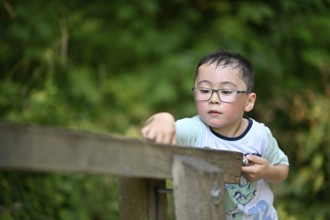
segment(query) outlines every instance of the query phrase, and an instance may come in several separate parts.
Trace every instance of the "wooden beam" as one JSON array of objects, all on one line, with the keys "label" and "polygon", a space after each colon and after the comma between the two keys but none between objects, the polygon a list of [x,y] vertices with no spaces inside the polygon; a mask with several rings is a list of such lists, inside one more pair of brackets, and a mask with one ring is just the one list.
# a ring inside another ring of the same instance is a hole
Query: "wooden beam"
[{"label": "wooden beam", "polygon": [[201,160],[192,157],[182,156],[176,156],[174,160],[173,169],[173,176],[175,207],[175,214],[177,219],[184,220],[198,219],[199,220],[225,220],[225,194],[223,178],[221,169],[215,167]]},{"label": "wooden beam", "polygon": [[138,177],[157,178],[161,179],[172,178],[172,164],[174,155],[184,155],[196,157],[222,169],[226,183],[238,183],[241,169],[242,154],[238,152],[224,151],[167,145],[156,144],[137,139],[132,139],[116,137],[106,134],[97,134],[66,129],[39,127],[7,123],[0,122],[0,168],[11,169],[31,170],[49,172],[73,172],[118,175],[119,176]]}]

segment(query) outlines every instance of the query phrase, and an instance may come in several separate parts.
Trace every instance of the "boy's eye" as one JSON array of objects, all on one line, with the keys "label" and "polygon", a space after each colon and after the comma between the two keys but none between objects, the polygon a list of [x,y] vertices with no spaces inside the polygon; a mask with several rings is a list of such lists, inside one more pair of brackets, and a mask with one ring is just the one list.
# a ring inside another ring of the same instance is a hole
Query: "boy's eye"
[{"label": "boy's eye", "polygon": [[202,93],[206,94],[211,92],[211,90],[209,89],[205,89],[201,88],[200,91]]},{"label": "boy's eye", "polygon": [[220,90],[220,93],[224,95],[229,95],[233,94],[234,91],[232,90]]}]

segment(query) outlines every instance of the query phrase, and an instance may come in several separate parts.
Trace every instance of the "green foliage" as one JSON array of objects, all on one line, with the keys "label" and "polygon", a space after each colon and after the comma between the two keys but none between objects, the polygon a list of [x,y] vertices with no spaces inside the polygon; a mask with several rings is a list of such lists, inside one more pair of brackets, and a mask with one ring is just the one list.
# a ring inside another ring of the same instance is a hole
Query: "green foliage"
[{"label": "green foliage", "polygon": [[25,173],[21,172],[0,172],[0,205],[1,203],[0,215],[1,219],[11,220],[12,219],[33,219],[37,220],[52,219],[75,219],[79,220],[98,219],[102,220],[119,218],[118,208],[116,194],[116,184],[113,177],[80,175],[56,174]]},{"label": "green foliage", "polygon": [[[283,149],[289,156],[291,165],[289,178],[277,191],[277,205],[281,219],[329,219],[330,213],[326,206],[330,201],[326,195],[329,190],[330,166],[326,163],[329,159],[330,93],[329,85],[330,37],[330,2],[321,0],[285,1],[188,1],[182,0],[168,1],[146,0],[138,1],[100,0],[92,2],[81,0],[30,1],[2,0],[0,9],[0,119],[15,122],[64,127],[95,132],[108,132],[137,137],[142,123],[151,114],[158,111],[171,111],[177,118],[196,114],[190,88],[192,87],[195,67],[200,58],[208,52],[221,48],[241,52],[254,63],[256,72],[256,90],[258,97],[257,106],[250,116],[269,125]],[[108,178],[67,175],[45,175],[10,172],[1,172],[0,219],[102,219],[115,213],[115,189],[107,184]],[[88,198],[90,208],[85,204],[84,193],[92,190],[96,193]],[[110,195],[100,188],[102,184],[110,189]],[[94,204],[104,204],[103,210]],[[48,203],[44,210],[41,203]]]}]

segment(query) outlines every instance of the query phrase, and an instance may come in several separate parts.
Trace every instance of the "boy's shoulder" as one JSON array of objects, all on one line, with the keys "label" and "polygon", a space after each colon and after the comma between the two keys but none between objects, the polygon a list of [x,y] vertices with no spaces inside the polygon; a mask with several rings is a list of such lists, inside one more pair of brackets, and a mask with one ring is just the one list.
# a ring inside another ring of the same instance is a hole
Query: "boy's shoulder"
[{"label": "boy's shoulder", "polygon": [[266,145],[273,143],[275,141],[276,143],[276,138],[274,137],[272,132],[270,128],[266,125],[263,123],[259,122],[254,119],[250,119],[252,118],[249,119],[253,122],[253,124],[252,128],[251,128],[248,136],[251,137],[258,137],[259,139],[264,141],[264,143],[268,143]]},{"label": "boy's shoulder", "polygon": [[263,131],[267,133],[271,131],[270,130],[268,126],[263,123],[256,120],[252,118],[249,118],[249,120],[251,120],[253,124],[252,126],[256,129],[257,129],[261,131]]},{"label": "boy's shoulder", "polygon": [[176,130],[181,132],[182,134],[199,135],[205,131],[208,127],[200,118],[197,114],[196,116],[184,118],[177,120],[175,124],[176,128]]},{"label": "boy's shoulder", "polygon": [[198,143],[207,129],[207,125],[198,117],[200,116],[195,116],[193,117],[180,119],[176,121],[175,125],[176,127],[176,134],[177,142],[179,145],[183,145],[196,146],[196,143]]}]

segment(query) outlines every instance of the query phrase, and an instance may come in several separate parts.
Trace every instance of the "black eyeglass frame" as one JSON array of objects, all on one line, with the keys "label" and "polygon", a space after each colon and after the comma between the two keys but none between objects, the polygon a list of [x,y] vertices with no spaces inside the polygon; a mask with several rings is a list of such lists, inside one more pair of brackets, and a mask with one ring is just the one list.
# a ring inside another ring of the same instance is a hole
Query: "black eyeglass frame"
[{"label": "black eyeglass frame", "polygon": [[[195,100],[200,101],[209,101],[215,92],[216,94],[217,92],[218,97],[221,102],[227,103],[231,103],[236,101],[238,95],[242,93],[248,94],[252,92],[248,91],[240,90],[224,89],[214,89],[202,87],[193,87],[192,90]],[[209,98],[204,100],[196,99],[196,97],[194,91],[196,89],[203,89],[207,90],[212,91],[212,92]],[[221,100],[220,96],[219,91],[227,91],[236,92],[236,95],[234,100],[229,102],[227,101],[225,101]]]}]

